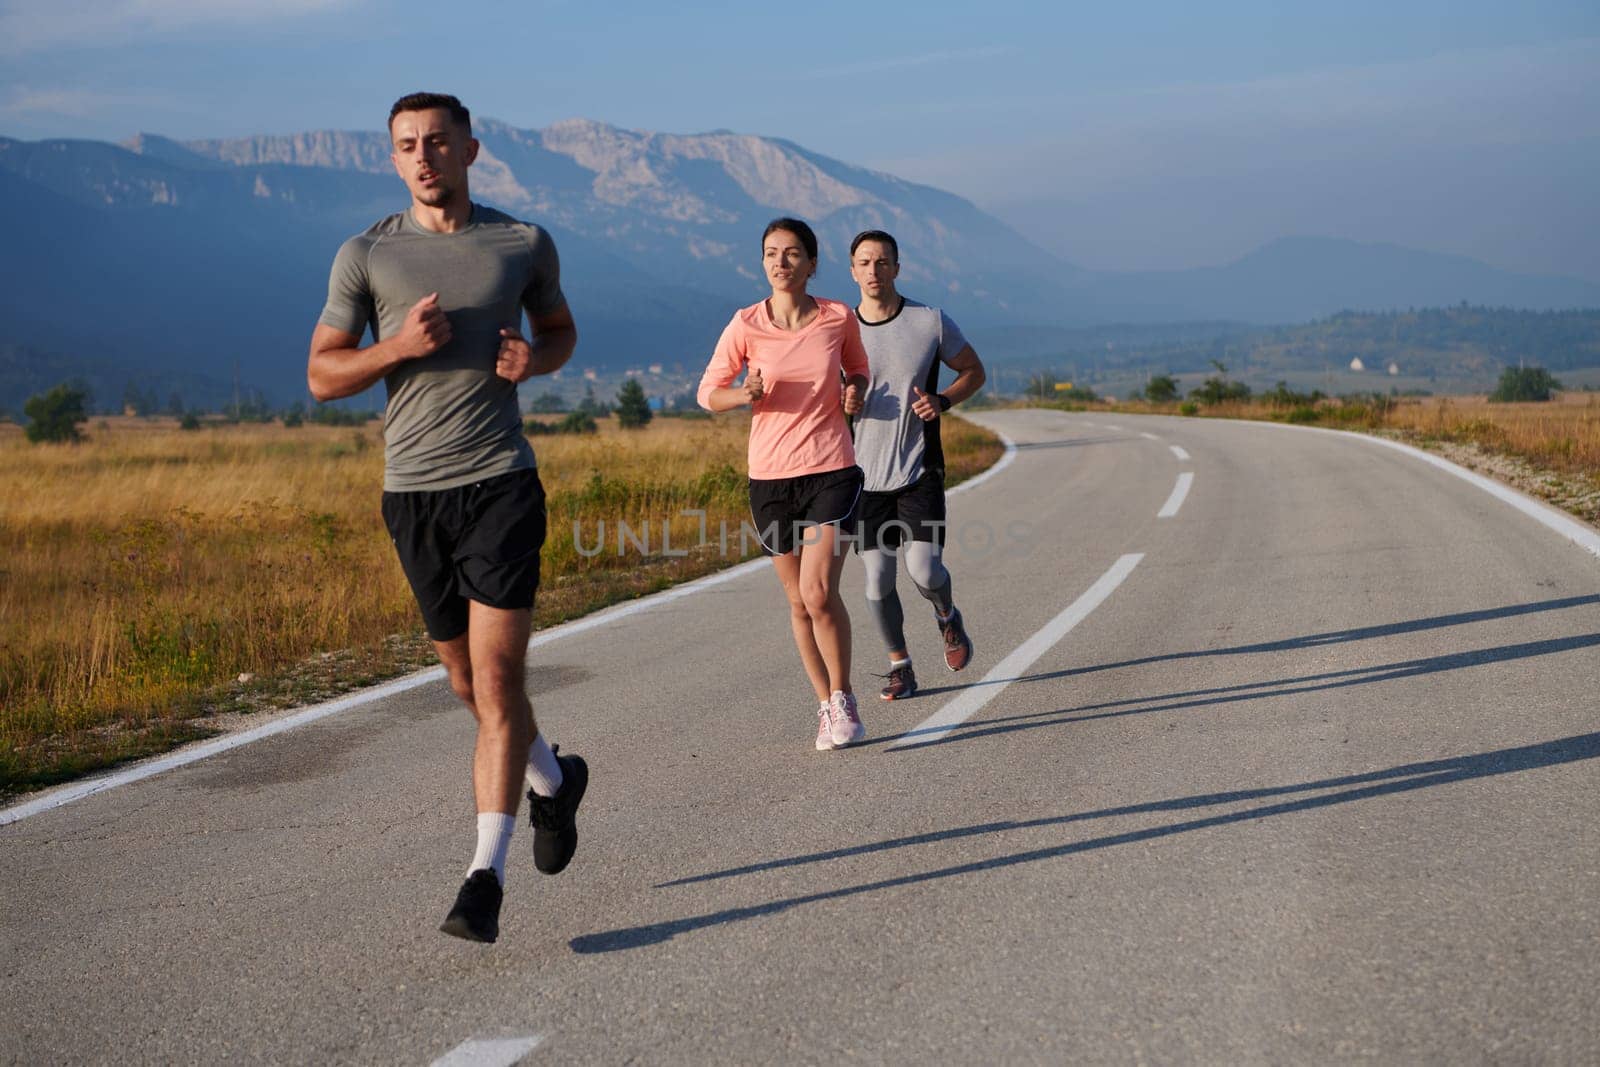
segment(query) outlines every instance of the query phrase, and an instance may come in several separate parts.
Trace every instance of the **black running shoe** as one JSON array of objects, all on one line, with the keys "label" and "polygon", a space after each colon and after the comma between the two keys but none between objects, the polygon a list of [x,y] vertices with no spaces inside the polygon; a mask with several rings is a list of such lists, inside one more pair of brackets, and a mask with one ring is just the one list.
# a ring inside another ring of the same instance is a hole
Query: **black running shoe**
[{"label": "black running shoe", "polygon": [[[531,791],[528,795],[530,807],[530,821],[534,829],[533,850],[536,869],[550,876],[561,872],[572,859],[577,846],[576,813],[585,793],[588,782],[588,773],[585,761],[579,756],[556,756],[563,773],[562,787],[555,797],[545,798]],[[552,753],[558,752],[558,746],[552,746]]]},{"label": "black running shoe", "polygon": [[493,870],[486,868],[471,873],[460,890],[453,907],[439,930],[450,935],[467,940],[489,943],[495,942],[498,934],[498,918],[503,896],[503,890]]}]

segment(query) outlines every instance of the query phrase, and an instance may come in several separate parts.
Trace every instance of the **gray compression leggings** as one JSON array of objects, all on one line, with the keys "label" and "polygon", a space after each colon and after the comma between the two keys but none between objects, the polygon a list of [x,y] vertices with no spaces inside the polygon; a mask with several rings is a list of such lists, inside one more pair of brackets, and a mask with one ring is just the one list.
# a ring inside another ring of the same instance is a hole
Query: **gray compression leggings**
[{"label": "gray compression leggings", "polygon": [[[905,652],[904,612],[896,591],[897,552],[872,548],[862,553],[866,576],[866,594],[869,608],[878,626],[889,651]],[[908,572],[919,593],[943,615],[952,611],[951,578],[941,559],[940,548],[936,543],[921,541],[906,541],[899,550],[905,557]]]}]

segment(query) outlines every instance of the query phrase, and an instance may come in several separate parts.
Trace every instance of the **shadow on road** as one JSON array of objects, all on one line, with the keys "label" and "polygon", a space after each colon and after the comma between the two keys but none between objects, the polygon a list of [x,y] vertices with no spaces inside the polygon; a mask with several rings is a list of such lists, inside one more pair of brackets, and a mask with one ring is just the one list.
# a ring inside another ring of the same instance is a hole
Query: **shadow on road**
[{"label": "shadow on road", "polygon": [[1037,442],[1016,443],[1014,446],[1017,451],[1030,451],[1069,448],[1126,441],[1127,435],[1119,436],[1105,436],[1062,439]]},{"label": "shadow on road", "polygon": [[782,913],[795,907],[990,870],[996,870],[1127,844],[1147,841],[1202,829],[1290,814],[1441,785],[1588,760],[1600,756],[1600,733],[1589,733],[1541,743],[1477,754],[1403,765],[1371,772],[1289,785],[1215,793],[1031,820],[992,822],[744,866],[665,883],[661,888],[715,880],[975,836],[1062,826],[1104,818],[1151,813],[1178,812],[1299,794],[1314,794],[1178,822],[1057,845],[748,906],[579,936],[570,940],[571,949],[580,954],[612,952],[659,944],[681,934],[739,921]]},{"label": "shadow on road", "polygon": [[[1064,709],[961,723],[950,734],[923,742],[916,741],[917,729],[863,743],[895,746],[889,750],[896,754],[1028,729],[1159,712],[1181,710],[1345,688],[1600,646],[1600,633],[1587,634],[1470,651],[1290,678],[1112,701]],[[1012,681],[1033,681],[1058,675],[1027,676]],[[928,733],[944,732],[946,726],[930,727]],[[1004,680],[994,680],[988,684],[1001,684]]]},{"label": "shadow on road", "polygon": [[1584,595],[1424,618],[1388,624],[1339,630],[1269,642],[1215,649],[1164,654],[1070,669],[1041,675],[1029,676],[1026,680],[1062,677],[1182,659],[1302,650],[1354,641],[1385,637],[1584,606],[1600,604],[1600,595]]},{"label": "shadow on road", "polygon": [[[1031,719],[1041,725],[1168,710],[1347,686],[1588,647],[1596,635],[1580,637],[1464,653],[1306,677],[1124,700],[1001,719],[981,720],[961,724],[951,736],[920,744],[915,741],[916,731],[871,738],[859,747],[892,746],[897,752],[1030,727],[997,725]],[[1184,659],[1305,650],[1336,644],[1600,604],[1600,595],[1586,595],[1302,636],[1283,640],[1224,648],[1167,654],[1012,677],[942,685],[920,689],[916,695],[919,700],[968,688],[1053,680],[1109,670]],[[1085,712],[1207,696],[1222,698],[1143,707],[1135,711],[1086,716]],[[1321,685],[1306,684],[1340,678],[1347,680]]]}]

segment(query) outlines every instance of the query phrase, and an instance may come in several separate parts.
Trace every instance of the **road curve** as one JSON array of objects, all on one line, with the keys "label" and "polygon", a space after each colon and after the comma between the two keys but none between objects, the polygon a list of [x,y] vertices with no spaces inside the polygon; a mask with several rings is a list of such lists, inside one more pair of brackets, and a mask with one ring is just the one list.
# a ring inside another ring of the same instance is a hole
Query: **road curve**
[{"label": "road curve", "polygon": [[[980,416],[1018,446],[1006,470],[952,499],[949,563],[978,651],[966,673],[945,673],[925,606],[907,596],[908,632],[924,691],[908,702],[862,701],[869,742],[845,753],[813,752],[814,713],[775,580],[763,566],[538,647],[529,683],[550,736],[591,761],[577,861],[559,878],[537,876],[518,833],[498,945],[474,946],[436,933],[471,851],[467,716],[435,680],[202,761],[0,825],[0,1062],[707,1063],[969,1060],[1019,1062],[1589,1061],[1600,1044],[1600,722],[1600,558],[1473,483],[1371,440],[1241,422],[1023,411]],[[846,569],[861,693],[874,693],[881,660],[853,560]]]}]

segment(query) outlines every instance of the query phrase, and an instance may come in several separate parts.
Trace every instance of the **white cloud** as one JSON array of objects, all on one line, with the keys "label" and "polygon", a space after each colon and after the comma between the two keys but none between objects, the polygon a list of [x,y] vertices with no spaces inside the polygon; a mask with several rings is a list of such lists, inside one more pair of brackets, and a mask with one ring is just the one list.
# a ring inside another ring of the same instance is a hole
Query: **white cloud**
[{"label": "white cloud", "polygon": [[969,61],[993,58],[1017,52],[1018,48],[1007,46],[991,46],[962,50],[944,50],[909,56],[885,57],[854,64],[826,68],[808,72],[808,79],[833,79],[936,64],[956,64]]},{"label": "white cloud", "polygon": [[81,118],[91,116],[109,99],[106,94],[74,89],[49,89],[37,90],[17,86],[0,107],[0,114],[10,117],[45,115]]},{"label": "white cloud", "polygon": [[73,119],[89,119],[126,107],[130,102],[146,106],[159,106],[171,102],[161,94],[138,91],[106,91],[75,88],[35,88],[24,86],[13,86],[8,89],[4,100],[0,102],[0,115],[17,119],[35,118],[40,116]]},{"label": "white cloud", "polygon": [[277,22],[339,10],[353,5],[360,0],[14,0],[0,8],[0,54],[21,54],[61,45],[98,44],[109,42],[126,43],[130,36],[154,36],[197,27]]}]

